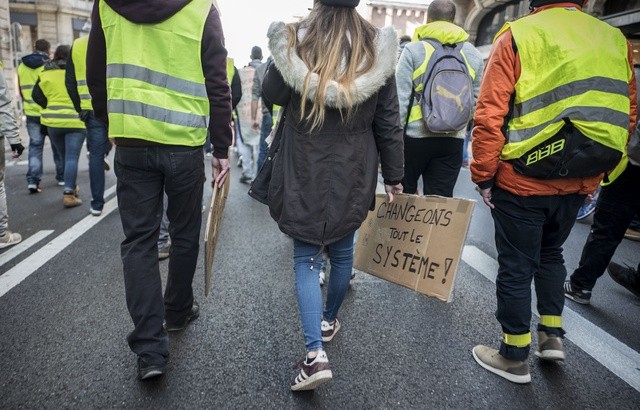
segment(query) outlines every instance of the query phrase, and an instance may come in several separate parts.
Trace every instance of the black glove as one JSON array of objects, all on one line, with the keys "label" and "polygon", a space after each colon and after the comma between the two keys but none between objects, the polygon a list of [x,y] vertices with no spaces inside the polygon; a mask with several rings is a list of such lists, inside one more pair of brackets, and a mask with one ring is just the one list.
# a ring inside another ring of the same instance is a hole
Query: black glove
[{"label": "black glove", "polygon": [[79,114],[80,119],[84,122],[86,122],[88,121],[92,111],[90,110],[82,110]]},{"label": "black glove", "polygon": [[10,144],[11,149],[14,154],[14,157],[18,157],[21,155],[25,148],[24,147],[21,143],[16,143],[18,144]]}]

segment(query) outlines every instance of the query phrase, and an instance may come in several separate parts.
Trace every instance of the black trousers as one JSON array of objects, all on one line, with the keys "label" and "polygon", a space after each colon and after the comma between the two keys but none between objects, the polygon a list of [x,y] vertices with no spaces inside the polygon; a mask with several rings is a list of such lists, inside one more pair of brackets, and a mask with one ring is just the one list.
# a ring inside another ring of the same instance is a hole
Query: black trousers
[{"label": "black trousers", "polygon": [[[204,160],[202,147],[159,146],[155,147],[125,147],[117,146],[115,157],[115,171],[117,178],[117,193],[119,209],[125,238],[121,245],[121,254],[123,265],[127,306],[135,327],[127,339],[131,350],[151,363],[163,363],[168,359],[168,336],[163,327],[163,320],[180,323],[190,311],[193,301],[192,281],[197,263],[202,215],[201,210],[204,180]],[[167,193],[168,201],[167,214],[172,245],[166,287],[163,299],[158,257],[157,243],[163,211],[163,191]]]},{"label": "black trousers", "polygon": [[602,188],[597,202],[590,233],[584,246],[578,267],[570,277],[572,287],[578,290],[592,290],[599,277],[603,275],[614,254],[617,247],[624,237],[625,232],[634,216],[640,211],[640,190],[637,185],[640,180],[640,167],[628,164],[627,168],[614,182]]},{"label": "black trousers", "polygon": [[405,138],[404,143],[405,173],[403,181],[403,193],[416,194],[418,178],[423,177],[423,195],[438,195],[452,198],[454,188],[462,163],[462,152],[464,139],[449,137]]},{"label": "black trousers", "polygon": [[[530,332],[531,313],[531,281],[535,280],[535,290],[537,298],[537,310],[540,315],[561,316],[564,305],[563,283],[566,277],[566,271],[562,254],[562,246],[569,235],[578,211],[586,195],[519,196],[494,186],[492,194],[492,201],[496,208],[492,210],[495,228],[495,238],[499,267],[496,283],[497,305],[496,316],[502,327],[504,333],[510,335],[523,335]],[[509,360],[527,360],[530,346],[518,347],[501,343],[500,354]],[[562,336],[564,332],[561,328],[550,328],[539,324],[538,329]]]}]

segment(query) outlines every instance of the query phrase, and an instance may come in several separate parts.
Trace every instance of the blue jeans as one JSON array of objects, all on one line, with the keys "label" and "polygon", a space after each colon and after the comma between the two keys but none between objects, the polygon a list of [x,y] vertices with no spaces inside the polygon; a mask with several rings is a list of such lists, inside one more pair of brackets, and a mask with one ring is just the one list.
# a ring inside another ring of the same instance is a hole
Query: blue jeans
[{"label": "blue jeans", "polygon": [[338,241],[327,246],[330,255],[331,271],[328,286],[326,304],[323,313],[322,304],[322,296],[318,276],[322,261],[321,246],[311,244],[294,239],[294,265],[297,299],[307,352],[322,349],[321,322],[322,318],[328,321],[333,321],[336,317],[340,307],[348,290],[353,262],[353,249],[354,231]]},{"label": "blue jeans", "polygon": [[[26,125],[29,138],[28,164],[27,181],[28,184],[39,184],[41,180],[43,172],[43,150],[45,134],[42,131],[39,117],[27,116]],[[56,180],[63,181],[64,177],[64,163],[61,155],[56,147],[52,144],[52,149],[56,172]]]},{"label": "blue jeans", "polygon": [[257,163],[257,170],[259,171],[266,158],[268,151],[268,146],[266,142],[266,139],[271,132],[273,125],[273,119],[271,115],[267,113],[264,113],[262,119],[260,139],[259,148],[259,153]]},{"label": "blue jeans", "polygon": [[97,119],[92,112],[91,112],[85,124],[87,131],[87,148],[89,152],[89,169],[90,185],[92,197],[91,204],[91,208],[97,210],[102,210],[104,205],[105,172],[104,167],[104,157],[108,145],[107,126]]},{"label": "blue jeans", "polygon": [[[121,249],[127,306],[135,327],[127,339],[131,350],[151,363],[164,363],[168,358],[168,336],[163,327],[163,319],[172,323],[182,323],[193,306],[192,282],[198,260],[202,216],[201,209],[203,190],[205,179],[203,147],[162,146],[148,147],[116,147],[114,167],[117,178],[117,198],[125,239],[121,245]],[[165,291],[163,298],[158,256],[157,243],[163,211],[163,196],[165,191],[168,199],[167,213],[172,246]]]},{"label": "blue jeans", "polygon": [[58,151],[64,159],[64,180],[65,184],[64,189],[65,192],[70,192],[74,190],[76,186],[78,163],[79,157],[85,137],[86,130],[81,128],[68,128],[48,127],[48,131],[52,144]]}]

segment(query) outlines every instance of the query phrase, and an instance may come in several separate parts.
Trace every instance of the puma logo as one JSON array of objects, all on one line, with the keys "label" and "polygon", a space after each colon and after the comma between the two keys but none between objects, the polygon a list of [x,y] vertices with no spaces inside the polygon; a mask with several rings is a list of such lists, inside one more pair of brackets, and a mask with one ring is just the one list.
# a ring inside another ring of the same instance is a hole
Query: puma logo
[{"label": "puma logo", "polygon": [[436,89],[436,93],[446,98],[453,99],[456,103],[461,113],[464,109],[461,100],[462,95],[467,91],[468,86],[466,84],[463,88],[458,95],[454,94],[442,86],[437,84]]}]

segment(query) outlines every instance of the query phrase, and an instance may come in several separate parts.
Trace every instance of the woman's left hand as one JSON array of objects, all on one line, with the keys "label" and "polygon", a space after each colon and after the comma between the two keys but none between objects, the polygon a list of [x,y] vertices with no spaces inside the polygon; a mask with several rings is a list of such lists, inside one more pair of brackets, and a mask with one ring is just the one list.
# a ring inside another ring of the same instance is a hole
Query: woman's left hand
[{"label": "woman's left hand", "polygon": [[394,194],[399,194],[403,192],[403,187],[401,183],[394,185],[389,185],[385,184],[385,192],[387,193],[389,200],[390,204],[394,199]]}]

